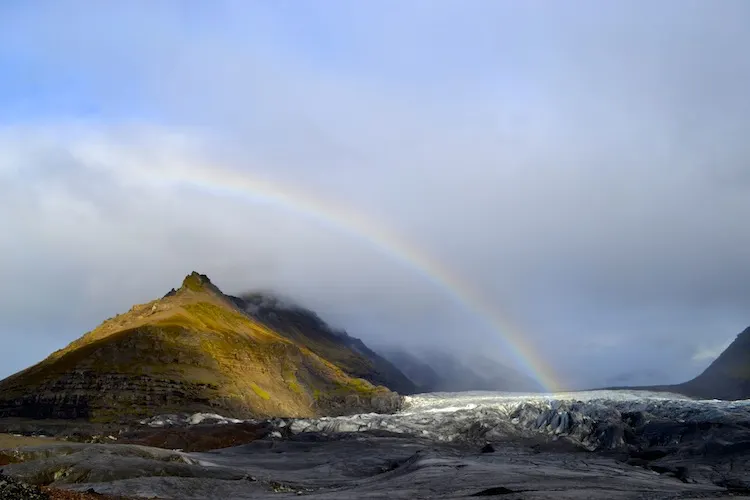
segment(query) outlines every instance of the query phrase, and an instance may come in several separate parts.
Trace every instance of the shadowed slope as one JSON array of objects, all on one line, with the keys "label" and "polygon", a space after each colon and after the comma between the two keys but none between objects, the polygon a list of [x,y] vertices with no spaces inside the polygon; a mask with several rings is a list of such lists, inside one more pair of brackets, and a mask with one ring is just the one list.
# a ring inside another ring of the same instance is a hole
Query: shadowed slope
[{"label": "shadowed slope", "polygon": [[676,386],[676,390],[689,396],[707,399],[720,399],[733,400],[750,398],[750,327],[741,332],[733,342],[701,375],[690,381]]},{"label": "shadowed slope", "polygon": [[333,329],[314,312],[294,304],[287,303],[274,295],[263,293],[255,293],[231,298],[237,305],[252,317],[290,340],[303,346],[334,364],[353,376],[363,378],[374,384],[386,386],[393,390],[403,394],[412,394],[418,391],[416,385],[391,362],[367,347],[360,339],[350,336],[346,332]]},{"label": "shadowed slope", "polygon": [[173,290],[161,299],[133,307],[129,312],[110,319],[41,362],[0,382],[0,417],[55,418],[87,418],[99,421],[130,420],[159,413],[209,411],[237,417],[308,416],[365,411],[390,411],[399,405],[399,397],[388,390],[350,376],[336,365],[249,317],[203,275],[191,273],[178,290]]}]

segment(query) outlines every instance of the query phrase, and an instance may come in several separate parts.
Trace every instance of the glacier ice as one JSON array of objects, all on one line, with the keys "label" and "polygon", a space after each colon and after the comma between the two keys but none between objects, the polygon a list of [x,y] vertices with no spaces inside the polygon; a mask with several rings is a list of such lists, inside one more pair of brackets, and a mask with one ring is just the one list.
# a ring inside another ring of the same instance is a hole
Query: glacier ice
[{"label": "glacier ice", "polygon": [[[406,397],[403,411],[392,415],[366,414],[340,417],[292,420],[289,425],[293,433],[309,432],[328,433],[340,432],[385,431],[424,437],[443,442],[469,442],[501,440],[511,438],[531,438],[543,436],[554,439],[565,438],[590,450],[616,448],[629,442],[629,433],[645,429],[652,423],[669,423],[712,422],[719,423],[750,422],[750,401],[695,400],[676,394],[641,391],[588,391],[556,394],[529,394],[484,392],[434,393]],[[679,436],[661,437],[668,441]]]},{"label": "glacier ice", "polygon": [[[274,429],[281,434],[317,433],[324,434],[382,431],[419,437],[440,442],[469,443],[525,438],[565,439],[590,450],[618,448],[639,438],[666,444],[679,441],[690,423],[707,422],[717,425],[750,422],[750,401],[694,400],[678,394],[638,391],[594,391],[548,394],[531,394],[490,392],[430,393],[405,397],[403,409],[395,414],[367,414],[309,419],[271,419]],[[204,423],[239,422],[217,415],[200,414],[191,416],[167,415],[144,420],[144,424],[156,426]],[[648,429],[660,425],[657,437]]]}]

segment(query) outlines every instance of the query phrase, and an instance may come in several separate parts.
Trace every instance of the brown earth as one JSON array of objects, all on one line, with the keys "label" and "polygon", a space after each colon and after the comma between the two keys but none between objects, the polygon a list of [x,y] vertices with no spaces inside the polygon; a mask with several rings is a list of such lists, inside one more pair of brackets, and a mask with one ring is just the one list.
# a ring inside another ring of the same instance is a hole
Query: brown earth
[{"label": "brown earth", "polygon": [[0,449],[7,448],[14,448],[24,446],[30,446],[50,444],[52,442],[56,441],[54,438],[26,436],[17,436],[9,434],[4,434],[0,433]]},{"label": "brown earth", "polygon": [[17,460],[8,449],[17,448],[25,446],[31,446],[48,444],[57,441],[51,438],[46,438],[23,436],[17,436],[9,434],[4,434],[0,433],[0,467],[17,462]]},{"label": "brown earth", "polygon": [[265,437],[271,430],[271,426],[267,424],[239,423],[233,424],[197,426],[188,428],[160,429],[152,429],[132,432],[125,434],[116,442],[122,444],[134,444],[173,450],[177,449],[187,452],[202,452],[246,444]]}]

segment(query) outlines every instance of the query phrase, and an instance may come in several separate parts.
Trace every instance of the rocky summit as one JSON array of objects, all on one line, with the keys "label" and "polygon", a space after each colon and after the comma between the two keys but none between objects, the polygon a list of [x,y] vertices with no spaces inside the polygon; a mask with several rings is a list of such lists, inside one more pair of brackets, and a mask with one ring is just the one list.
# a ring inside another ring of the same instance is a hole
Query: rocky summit
[{"label": "rocky summit", "polygon": [[[0,417],[63,419],[84,419],[97,422],[127,422],[158,414],[177,412],[214,412],[237,418],[259,418],[271,416],[306,417],[367,412],[390,412],[399,409],[401,397],[379,383],[389,378],[370,366],[367,357],[342,341],[337,345],[334,338],[326,338],[326,349],[314,347],[321,342],[304,342],[304,330],[296,329],[293,335],[281,333],[250,314],[237,299],[224,294],[204,275],[193,272],[185,278],[180,288],[172,290],[160,299],[132,307],[128,312],[113,317],[39,363],[0,381]],[[358,359],[356,374],[344,361]],[[332,352],[336,354],[331,360],[323,355]]]}]

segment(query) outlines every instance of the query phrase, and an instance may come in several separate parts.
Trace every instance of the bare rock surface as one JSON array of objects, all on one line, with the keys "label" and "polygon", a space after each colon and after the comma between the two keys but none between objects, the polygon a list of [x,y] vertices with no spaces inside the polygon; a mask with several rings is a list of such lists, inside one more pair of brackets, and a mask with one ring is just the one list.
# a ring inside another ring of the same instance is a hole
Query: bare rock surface
[{"label": "bare rock surface", "polygon": [[99,493],[147,498],[180,499],[210,499],[281,498],[300,495],[323,499],[380,498],[404,499],[421,498],[459,498],[513,494],[510,498],[718,498],[727,495],[727,488],[704,482],[689,483],[675,477],[586,452],[499,445],[490,453],[410,438],[374,436],[366,434],[345,434],[327,438],[319,435],[307,434],[284,440],[263,439],[247,445],[202,453],[184,453],[130,445],[79,444],[35,447],[25,450],[27,461],[8,466],[9,472],[32,483],[45,483],[78,491],[94,490]]},{"label": "bare rock surface", "polygon": [[45,493],[38,487],[27,484],[16,479],[2,474],[0,472],[0,500],[49,500],[49,495]]}]

